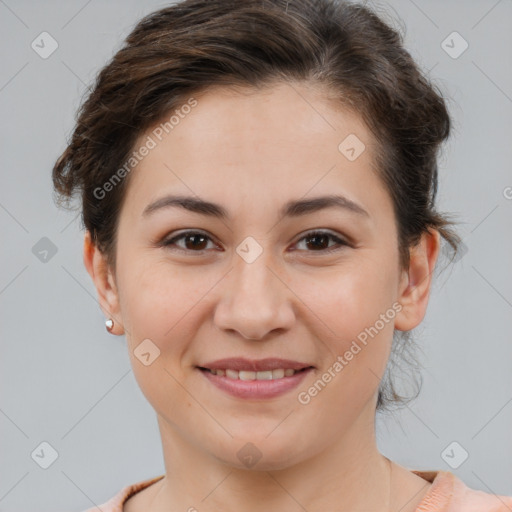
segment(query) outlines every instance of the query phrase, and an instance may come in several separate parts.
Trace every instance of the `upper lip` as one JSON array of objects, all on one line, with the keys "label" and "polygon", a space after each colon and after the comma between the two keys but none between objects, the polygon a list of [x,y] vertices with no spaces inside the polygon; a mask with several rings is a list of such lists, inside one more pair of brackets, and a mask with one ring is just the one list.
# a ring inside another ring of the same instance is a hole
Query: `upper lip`
[{"label": "upper lip", "polygon": [[310,364],[292,360],[277,358],[268,358],[256,360],[241,358],[225,358],[203,364],[198,367],[205,368],[213,370],[230,369],[238,371],[262,371],[280,369],[290,369],[299,370],[313,366]]}]

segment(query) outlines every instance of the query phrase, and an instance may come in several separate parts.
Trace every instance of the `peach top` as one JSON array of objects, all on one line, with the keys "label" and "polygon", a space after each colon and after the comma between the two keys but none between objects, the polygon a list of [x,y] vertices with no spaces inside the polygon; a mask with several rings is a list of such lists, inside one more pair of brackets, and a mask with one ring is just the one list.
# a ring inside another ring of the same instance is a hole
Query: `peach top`
[{"label": "peach top", "polygon": [[[432,484],[427,493],[414,512],[512,512],[512,496],[496,495],[467,487],[462,480],[449,471],[411,471]],[[166,475],[156,477],[127,486],[107,502],[99,506],[102,512],[123,512],[123,504],[133,495],[161,479]],[[99,508],[93,507],[83,512],[95,512]]]}]

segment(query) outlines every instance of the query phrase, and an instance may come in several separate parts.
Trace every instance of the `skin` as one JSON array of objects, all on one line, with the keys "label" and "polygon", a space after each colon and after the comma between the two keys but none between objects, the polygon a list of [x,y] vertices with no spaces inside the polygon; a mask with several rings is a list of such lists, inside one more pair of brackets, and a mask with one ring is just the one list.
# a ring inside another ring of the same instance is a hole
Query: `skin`
[{"label": "skin", "polygon": [[[414,511],[431,484],[396,463],[391,464],[377,449],[374,426],[377,391],[390,354],[393,330],[411,330],[419,324],[426,313],[433,271],[441,241],[438,231],[426,232],[417,246],[412,248],[409,269],[399,268],[397,233],[392,202],[374,167],[375,142],[359,116],[334,106],[319,88],[304,84],[278,83],[264,90],[211,89],[195,97],[199,104],[133,169],[119,219],[115,273],[86,232],[84,247],[84,264],[93,279],[104,315],[115,319],[114,334],[126,334],[132,367],[140,388],[155,410],[161,434],[166,473],[164,479],[128,499],[124,511],[215,510],[253,512],[267,510],[388,510]],[[251,358],[284,357],[316,366],[297,389],[276,398],[257,401],[230,397],[212,385],[194,366],[220,358],[239,356]],[[343,355],[360,333],[398,302],[402,309],[306,406],[298,402],[297,394],[307,389],[333,365],[336,355]],[[343,209],[330,208],[293,218],[279,218],[277,213],[286,201],[335,193],[348,197],[368,211],[368,218]],[[143,209],[156,199],[170,193],[195,196],[223,205],[232,217],[225,221],[176,208],[165,208],[143,218]],[[199,229],[211,237],[197,246],[182,239],[173,247],[159,246],[157,242],[187,229]],[[349,161],[337,147],[350,134],[356,134],[367,148],[355,161]],[[320,242],[320,250],[305,235],[313,229],[325,230],[351,243],[328,255],[325,248],[337,246],[332,238]],[[247,236],[254,237],[264,252],[250,265],[235,250]],[[161,352],[150,366],[142,365],[133,352],[148,337]],[[263,455],[256,465],[248,469],[236,455],[250,441]]]}]

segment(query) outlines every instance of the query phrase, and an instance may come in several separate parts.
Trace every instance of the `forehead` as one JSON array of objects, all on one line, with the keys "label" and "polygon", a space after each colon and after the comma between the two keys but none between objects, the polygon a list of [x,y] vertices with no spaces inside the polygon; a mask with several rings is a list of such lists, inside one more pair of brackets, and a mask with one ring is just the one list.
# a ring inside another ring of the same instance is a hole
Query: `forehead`
[{"label": "forehead", "polygon": [[[278,82],[260,89],[243,87],[217,87],[204,91],[195,97],[197,105],[181,119],[179,124],[171,130],[176,142],[201,144],[207,141],[199,139],[203,135],[212,144],[223,142],[217,147],[224,152],[246,149],[250,151],[272,148],[274,156],[282,146],[281,153],[289,157],[290,145],[295,145],[295,152],[300,153],[301,144],[305,143],[309,154],[311,149],[316,147],[329,148],[337,152],[340,137],[349,133],[357,133],[361,139],[365,139],[369,150],[373,142],[367,129],[360,116],[335,102],[331,93],[329,96],[325,87],[299,83]],[[191,140],[192,131],[198,137]]]},{"label": "forehead", "polygon": [[[357,114],[336,106],[321,89],[303,84],[280,83],[260,90],[244,88],[214,88],[193,96],[196,105],[179,112],[179,106],[165,118],[145,132],[139,139],[139,146],[150,138],[155,145],[134,169],[126,199],[140,211],[152,200],[165,191],[198,196],[221,203],[240,204],[245,201],[263,203],[305,196],[339,192],[354,199],[357,191],[362,199],[382,190],[374,164],[375,142],[361,118]],[[174,113],[174,122],[166,124]],[[377,198],[368,197],[370,204]]]}]

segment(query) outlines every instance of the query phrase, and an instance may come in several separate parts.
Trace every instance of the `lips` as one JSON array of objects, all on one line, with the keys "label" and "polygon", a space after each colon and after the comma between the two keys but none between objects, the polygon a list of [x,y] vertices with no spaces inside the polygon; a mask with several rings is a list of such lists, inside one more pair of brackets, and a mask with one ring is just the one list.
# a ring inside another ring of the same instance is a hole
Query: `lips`
[{"label": "lips", "polygon": [[295,370],[288,368],[287,369],[279,368],[279,369],[259,371],[239,371],[231,369],[212,369],[214,370],[205,369],[203,370],[219,376],[225,376],[230,379],[247,381],[252,380],[274,380],[292,376],[296,373],[300,372],[304,370]]},{"label": "lips", "polygon": [[252,360],[244,358],[225,358],[202,364],[198,366],[200,369],[213,370],[233,370],[239,372],[265,372],[282,369],[285,370],[293,370],[297,371],[312,367],[310,364],[292,360],[277,358],[269,358],[257,360]]},{"label": "lips", "polygon": [[298,387],[305,378],[314,371],[314,366],[302,362],[278,358],[271,358],[256,360],[241,358],[228,358],[209,362],[196,367],[203,376],[215,387],[232,396],[239,398],[259,401],[278,397],[287,393]]}]

